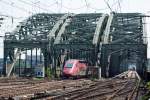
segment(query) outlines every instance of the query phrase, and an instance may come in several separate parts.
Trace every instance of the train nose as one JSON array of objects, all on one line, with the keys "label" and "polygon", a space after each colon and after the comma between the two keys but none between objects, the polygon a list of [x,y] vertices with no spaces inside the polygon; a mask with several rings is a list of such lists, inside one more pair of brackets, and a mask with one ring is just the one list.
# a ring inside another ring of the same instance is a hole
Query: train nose
[{"label": "train nose", "polygon": [[70,68],[64,68],[63,72],[66,74],[70,74],[71,70]]}]

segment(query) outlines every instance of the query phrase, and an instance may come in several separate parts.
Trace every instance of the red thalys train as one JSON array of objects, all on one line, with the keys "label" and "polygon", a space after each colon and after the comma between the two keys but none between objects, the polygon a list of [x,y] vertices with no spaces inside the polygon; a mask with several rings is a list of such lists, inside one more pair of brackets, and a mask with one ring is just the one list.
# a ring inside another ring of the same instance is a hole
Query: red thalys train
[{"label": "red thalys train", "polygon": [[82,60],[72,59],[68,60],[67,60],[64,66],[63,71],[63,75],[68,77],[72,76],[71,77],[81,76],[85,76],[87,73],[88,66],[86,61]]}]

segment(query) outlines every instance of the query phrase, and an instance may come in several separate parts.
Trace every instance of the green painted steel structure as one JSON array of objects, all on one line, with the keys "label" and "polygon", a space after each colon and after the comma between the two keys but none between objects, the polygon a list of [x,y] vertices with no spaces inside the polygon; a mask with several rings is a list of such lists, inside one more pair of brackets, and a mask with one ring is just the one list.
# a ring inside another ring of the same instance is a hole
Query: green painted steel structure
[{"label": "green painted steel structure", "polygon": [[[127,70],[130,65],[135,65],[138,72],[143,75],[147,58],[146,56],[147,52],[147,43],[145,37],[146,37],[145,24],[145,15],[138,13],[114,13],[114,12],[109,15],[101,13],[73,14],[47,14],[43,13],[34,15],[30,17],[26,20],[21,23],[13,32],[6,33],[4,43],[4,60],[3,73],[5,76],[9,76],[13,73],[15,73],[14,66],[17,61],[21,62],[20,61],[22,53],[27,52],[29,49],[31,52],[31,56],[30,60],[31,64],[31,69],[33,69],[32,61],[33,51],[31,50],[36,49],[36,63],[38,58],[42,56],[44,59],[43,64],[47,70],[47,68],[50,68],[56,78],[57,76],[57,69],[62,70],[62,67],[66,59],[83,59],[88,61],[90,66],[96,66],[102,68],[102,75],[105,77],[109,77]],[[24,68],[28,67],[27,66],[27,61],[25,56],[25,63]],[[39,57],[37,50],[42,50]],[[19,75],[21,76],[22,71],[19,71]]]}]

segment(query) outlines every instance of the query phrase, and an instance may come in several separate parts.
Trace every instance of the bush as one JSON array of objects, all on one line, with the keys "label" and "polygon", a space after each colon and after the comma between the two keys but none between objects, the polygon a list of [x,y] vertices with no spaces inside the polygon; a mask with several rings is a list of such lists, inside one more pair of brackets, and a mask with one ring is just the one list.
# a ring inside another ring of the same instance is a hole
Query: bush
[{"label": "bush", "polygon": [[47,68],[46,72],[47,78],[51,79],[52,77],[52,72],[50,68]]}]

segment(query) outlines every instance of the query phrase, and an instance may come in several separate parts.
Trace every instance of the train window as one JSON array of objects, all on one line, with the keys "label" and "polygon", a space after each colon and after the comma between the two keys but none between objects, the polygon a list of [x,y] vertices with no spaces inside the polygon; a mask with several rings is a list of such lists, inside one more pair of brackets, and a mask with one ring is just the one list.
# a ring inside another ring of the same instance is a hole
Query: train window
[{"label": "train window", "polygon": [[87,61],[82,60],[80,61],[78,62],[80,63],[87,63]]},{"label": "train window", "polygon": [[73,63],[67,63],[66,66],[68,68],[72,68],[73,67]]}]

